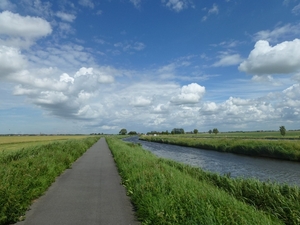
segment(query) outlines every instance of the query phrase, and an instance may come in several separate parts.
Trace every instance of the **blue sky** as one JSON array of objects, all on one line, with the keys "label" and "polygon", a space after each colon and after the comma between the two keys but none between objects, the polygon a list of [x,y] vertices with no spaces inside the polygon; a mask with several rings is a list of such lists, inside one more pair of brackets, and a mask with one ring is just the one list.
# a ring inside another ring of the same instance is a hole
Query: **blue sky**
[{"label": "blue sky", "polygon": [[252,130],[278,130],[282,124],[288,129],[300,129],[300,0],[268,0],[258,3],[251,1],[230,0],[214,1],[178,0],[73,0],[48,1],[36,0],[1,0],[0,8],[0,134],[13,133],[17,134],[34,133],[118,133],[122,128],[139,132],[171,130],[175,127],[183,127],[187,132],[196,128],[201,131],[217,128],[221,131]]}]

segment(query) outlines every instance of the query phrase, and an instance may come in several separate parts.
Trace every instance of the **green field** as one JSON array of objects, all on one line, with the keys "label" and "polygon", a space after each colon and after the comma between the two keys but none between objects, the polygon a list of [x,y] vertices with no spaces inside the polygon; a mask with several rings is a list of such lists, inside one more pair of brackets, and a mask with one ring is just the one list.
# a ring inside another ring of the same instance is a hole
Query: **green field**
[{"label": "green field", "polygon": [[199,224],[226,224],[230,225],[235,224],[239,225],[248,224],[300,224],[300,192],[298,187],[290,187],[286,185],[280,185],[272,183],[265,183],[250,179],[233,179],[229,177],[203,171],[203,170],[169,160],[158,158],[153,154],[132,143],[126,143],[113,138],[108,138],[107,141],[112,151],[120,173],[123,184],[127,188],[127,193],[130,197],[137,210],[137,215],[143,224],[178,224],[182,225]]}]

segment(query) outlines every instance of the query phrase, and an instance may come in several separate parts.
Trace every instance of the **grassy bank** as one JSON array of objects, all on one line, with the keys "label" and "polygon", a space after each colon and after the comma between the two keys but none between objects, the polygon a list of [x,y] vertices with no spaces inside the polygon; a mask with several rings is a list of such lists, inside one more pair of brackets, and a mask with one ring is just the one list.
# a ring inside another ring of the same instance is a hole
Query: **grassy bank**
[{"label": "grassy bank", "polygon": [[261,157],[266,157],[279,159],[286,160],[296,161],[300,161],[300,141],[280,140],[249,139],[235,138],[198,138],[186,136],[168,135],[163,135],[159,136],[141,136],[140,139],[148,141],[185,146],[218,151],[223,152],[227,152],[252,156]]},{"label": "grassy bank", "polygon": [[145,224],[246,224],[299,224],[300,214],[300,198],[299,189],[286,186],[281,186],[273,184],[268,184],[253,180],[245,180],[233,179],[205,172],[200,169],[188,166],[168,160],[162,159],[136,145],[111,138],[107,138],[108,145],[112,151],[125,187],[137,209],[137,217]]},{"label": "grassy bank", "polygon": [[26,211],[31,204],[33,200],[37,198],[43,194],[55,179],[59,175],[66,169],[91,146],[100,138],[98,137],[91,137],[83,139],[54,142],[44,145],[39,145],[24,149],[12,151],[5,151],[0,154],[0,224],[3,225],[18,221]]},{"label": "grassy bank", "polygon": [[281,139],[290,140],[288,139],[295,140],[300,140],[300,131],[287,131],[285,136],[282,136],[279,131],[251,131],[245,132],[239,131],[241,132],[223,132],[216,134],[218,135],[212,134],[214,133],[210,134],[207,132],[205,133],[201,132],[196,134],[186,134],[182,135],[182,133],[180,136],[192,137],[199,138],[232,138],[253,139]]}]

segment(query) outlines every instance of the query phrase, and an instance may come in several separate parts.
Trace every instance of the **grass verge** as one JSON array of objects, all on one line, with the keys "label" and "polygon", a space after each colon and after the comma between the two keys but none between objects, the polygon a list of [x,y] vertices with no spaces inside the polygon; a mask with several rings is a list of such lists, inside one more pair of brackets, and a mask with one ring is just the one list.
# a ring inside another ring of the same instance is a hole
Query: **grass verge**
[{"label": "grass verge", "polygon": [[0,157],[0,225],[2,225],[16,222],[21,219],[32,202],[35,199],[42,195],[55,180],[56,177],[62,173],[65,169],[70,168],[73,162],[78,158],[100,138],[98,137],[91,137],[86,139],[62,141],[50,143],[46,145],[40,145],[16,151],[9,152],[1,152]]},{"label": "grass verge", "polygon": [[284,160],[296,161],[300,162],[300,141],[276,140],[270,140],[256,139],[248,140],[237,138],[195,138],[179,136],[166,135],[164,136],[141,136],[140,139],[142,140],[163,143],[198,148],[223,152],[228,152],[237,154],[241,154],[251,156],[272,158]]},{"label": "grass verge", "polygon": [[108,145],[113,153],[116,162],[124,185],[127,189],[127,193],[131,198],[137,209],[137,215],[143,224],[237,224],[299,224],[300,215],[299,200],[300,200],[299,189],[290,187],[264,183],[252,180],[233,179],[205,172],[200,169],[195,168],[172,161],[159,158],[137,145],[112,138],[107,138]]}]

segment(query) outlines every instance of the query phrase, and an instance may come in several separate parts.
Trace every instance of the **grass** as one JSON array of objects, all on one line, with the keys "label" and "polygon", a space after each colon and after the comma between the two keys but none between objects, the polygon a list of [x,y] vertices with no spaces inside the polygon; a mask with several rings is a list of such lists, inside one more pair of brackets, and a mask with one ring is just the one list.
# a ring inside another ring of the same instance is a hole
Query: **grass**
[{"label": "grass", "polygon": [[0,225],[2,225],[16,222],[21,219],[32,202],[35,199],[42,195],[55,180],[56,177],[62,173],[65,169],[70,168],[73,162],[78,158],[100,138],[98,137],[89,137],[89,138],[69,140],[49,143],[45,145],[38,145],[19,150],[9,151],[3,151],[0,155]]},{"label": "grass", "polygon": [[277,184],[265,183],[254,180],[233,179],[228,177],[202,171],[201,169],[185,165],[172,161],[159,158],[148,151],[144,150],[138,145],[123,142],[113,138],[107,138],[108,145],[112,151],[125,187],[130,197],[137,210],[137,215],[143,224],[237,224],[300,224],[300,193],[298,187],[281,186]]},{"label": "grass", "polygon": [[50,143],[54,141],[63,141],[72,139],[82,139],[87,137],[88,136],[80,135],[68,135],[70,136],[64,135],[58,135],[56,136],[0,136],[0,152],[3,151],[7,151],[18,150],[22,148],[25,148],[38,145],[42,145]]},{"label": "grass", "polygon": [[199,138],[193,136],[181,135],[163,135],[159,136],[141,136],[140,139],[147,141],[151,141],[155,142],[171,144],[183,146],[192,147],[223,152],[227,152],[252,156],[261,157],[266,157],[279,159],[286,160],[296,161],[300,161],[300,141],[292,140],[277,140],[255,139],[233,138]]},{"label": "grass", "polygon": [[282,136],[279,131],[254,131],[250,132],[223,132],[219,133],[216,135],[212,133],[212,134],[207,133],[189,134],[184,135],[184,136],[189,137],[208,138],[234,138],[253,139],[300,139],[300,131],[287,131],[285,136]]}]

